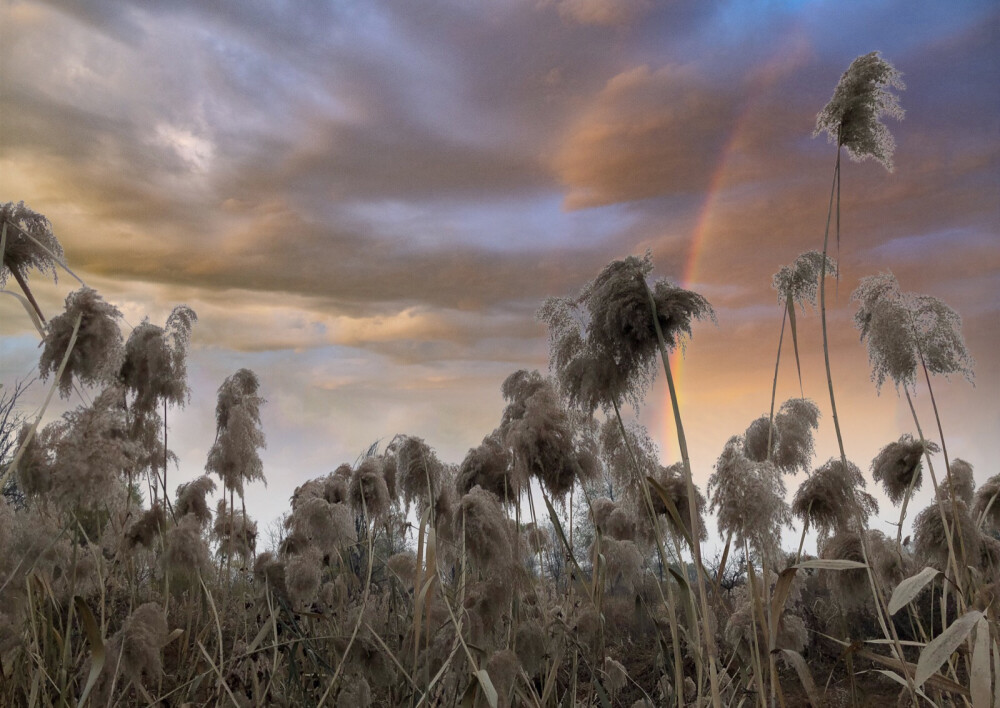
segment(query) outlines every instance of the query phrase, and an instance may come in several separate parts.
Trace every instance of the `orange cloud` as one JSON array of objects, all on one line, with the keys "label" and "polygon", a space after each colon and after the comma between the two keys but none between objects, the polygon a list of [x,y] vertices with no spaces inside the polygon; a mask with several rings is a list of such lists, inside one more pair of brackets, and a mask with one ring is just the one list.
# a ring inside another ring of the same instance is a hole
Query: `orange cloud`
[{"label": "orange cloud", "polygon": [[652,7],[649,0],[561,0],[558,5],[559,14],[565,20],[585,25],[608,26],[618,26],[628,24]]},{"label": "orange cloud", "polygon": [[681,192],[692,192],[704,188],[709,180],[733,120],[734,106],[732,99],[709,89],[692,69],[671,65],[654,71],[643,65],[622,73],[610,79],[572,126],[554,161],[554,170],[567,189],[564,205],[567,209],[585,208]]}]

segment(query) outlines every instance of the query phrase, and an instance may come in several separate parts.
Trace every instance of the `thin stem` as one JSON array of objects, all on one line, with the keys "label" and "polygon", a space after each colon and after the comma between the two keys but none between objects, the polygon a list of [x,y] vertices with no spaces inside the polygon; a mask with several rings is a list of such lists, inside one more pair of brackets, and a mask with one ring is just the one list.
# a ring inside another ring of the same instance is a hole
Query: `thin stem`
[{"label": "thin stem", "polygon": [[809,514],[811,511],[812,502],[811,500],[805,516],[804,521],[803,529],[801,534],[796,557],[796,564],[802,561],[801,560],[805,537],[809,526]]},{"label": "thin stem", "polygon": [[[904,389],[918,435],[923,446],[926,460],[933,485],[935,502],[941,516],[944,533],[949,554],[949,561],[956,585],[960,583],[961,579],[950,525],[947,523],[947,519],[939,493],[939,488],[930,455],[913,403],[908,390]],[[961,591],[957,597],[963,598]],[[960,591],[962,586],[958,585]]]},{"label": "thin stem", "polygon": [[[648,484],[644,480],[625,428],[617,401],[613,401],[613,406],[620,432],[634,468],[640,487],[643,491],[643,497],[653,530],[653,535],[656,541],[661,567],[667,566],[666,553],[662,540],[656,530],[656,518],[648,488]],[[674,659],[675,685],[677,685],[678,707],[683,708],[683,683],[682,662],[677,631],[678,627],[672,589],[668,582],[667,587],[667,597],[663,598],[662,586],[657,584],[662,599],[666,599],[671,627],[671,636]]]},{"label": "thin stem", "polygon": [[[831,189],[830,201],[824,239],[820,277],[820,305],[824,358],[833,419],[842,465],[847,470],[848,464],[838,417],[831,372],[826,314],[825,293],[825,280],[830,228],[835,196],[837,204],[837,239],[839,244],[840,207],[839,190],[841,170],[841,140],[838,134],[837,157]],[[877,618],[886,638],[892,640],[894,649],[901,661],[905,658],[895,628],[886,608],[885,600],[877,579],[870,565],[865,525],[856,502],[853,509],[867,574],[876,604]],[[909,694],[914,705],[918,704],[912,677],[903,662],[903,672]]]},{"label": "thin stem", "polygon": [[11,266],[9,262],[4,264],[12,274],[27,299],[31,304],[36,313],[43,324],[48,324],[26,281],[17,268]]},{"label": "thin stem", "polygon": [[717,649],[714,636],[708,629],[709,611],[700,547],[700,526],[698,518],[696,490],[693,483],[692,474],[686,439],[680,414],[676,390],[671,370],[665,339],[659,321],[654,297],[647,284],[642,280],[651,308],[652,316],[668,386],[682,460],[687,491],[689,512],[691,527],[691,544],[695,562],[698,588],[702,615],[706,628],[704,633],[709,663],[709,672],[713,705],[717,708],[721,707],[721,698],[719,692],[717,668]]},{"label": "thin stem", "polygon": [[779,339],[772,390],[769,418],[767,453],[767,461],[770,461],[772,456],[772,439],[773,431],[774,411],[776,399],[776,391],[784,330],[788,315],[787,305],[784,310]]},{"label": "thin stem", "polygon": [[[837,411],[831,372],[826,316],[825,293],[825,282],[828,247],[828,241],[834,198],[839,181],[841,160],[840,147],[838,142],[838,149],[837,160],[831,190],[830,204],[825,232],[820,277],[820,309],[823,340],[824,359],[832,410],[832,416],[840,452],[845,469],[847,469],[846,456]],[[839,223],[839,201],[838,203],[838,225]]]},{"label": "thin stem", "polygon": [[961,554],[959,566],[963,568],[967,567],[968,563],[959,516],[956,512],[956,503],[954,487],[950,464],[950,460],[947,449],[946,442],[937,405],[923,352],[918,339],[918,352],[928,388],[928,392],[930,397],[941,444],[941,448],[945,463],[949,495],[953,513],[953,520],[958,532],[959,550]]}]

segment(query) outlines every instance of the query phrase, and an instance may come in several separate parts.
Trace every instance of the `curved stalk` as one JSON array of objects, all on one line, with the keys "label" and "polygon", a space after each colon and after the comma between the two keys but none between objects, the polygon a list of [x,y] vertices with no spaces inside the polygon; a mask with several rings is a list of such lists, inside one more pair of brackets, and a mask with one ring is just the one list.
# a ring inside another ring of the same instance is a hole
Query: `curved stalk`
[{"label": "curved stalk", "polygon": [[713,705],[718,708],[722,705],[719,691],[717,665],[717,649],[714,636],[708,629],[709,610],[701,554],[696,492],[694,487],[690,461],[673,378],[665,340],[659,321],[653,294],[643,278],[642,282],[647,294],[652,312],[652,316],[668,386],[682,460],[687,491],[691,530],[691,544],[695,562],[702,617],[706,625],[705,641],[709,662],[709,673]]},{"label": "curved stalk", "polygon": [[774,410],[776,398],[776,391],[782,346],[783,342],[783,336],[788,315],[788,305],[784,310],[780,333],[772,388],[772,392],[769,417],[768,439],[767,448],[767,461],[770,461],[772,456]]},{"label": "curved stalk", "polygon": [[[613,401],[613,407],[616,415],[616,419],[639,482],[640,487],[643,491],[643,497],[650,520],[654,527],[654,536],[660,560],[661,566],[666,567],[667,563],[666,551],[661,538],[655,531],[656,516],[653,508],[648,486],[642,478],[641,471],[624,426],[617,401]],[[676,693],[678,698],[678,708],[683,708],[683,680],[682,663],[677,630],[678,626],[672,588],[667,583],[667,596],[663,596],[662,584],[657,583],[661,596],[667,606],[671,625],[671,636],[674,659],[674,665]]]}]

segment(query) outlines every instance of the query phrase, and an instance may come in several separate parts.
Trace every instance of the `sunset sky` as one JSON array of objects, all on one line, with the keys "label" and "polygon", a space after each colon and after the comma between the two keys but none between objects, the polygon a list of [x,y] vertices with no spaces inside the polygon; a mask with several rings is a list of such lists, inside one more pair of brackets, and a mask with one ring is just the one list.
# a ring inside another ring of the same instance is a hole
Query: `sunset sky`
[{"label": "sunset sky", "polygon": [[[500,422],[502,379],[519,368],[547,369],[546,332],[533,315],[545,296],[574,294],[609,261],[651,250],[656,272],[709,298],[719,322],[697,324],[677,377],[696,482],[704,485],[726,440],[768,409],[782,310],[771,287],[771,275],[805,250],[821,249],[836,150],[823,136],[812,138],[815,119],[853,58],[877,49],[903,73],[905,120],[887,122],[897,142],[894,173],[871,161],[842,166],[842,280],[828,295],[833,371],[847,454],[865,471],[880,447],[915,429],[907,405],[888,383],[877,396],[849,297],[860,278],[891,269],[904,290],[939,296],[959,312],[976,369],[975,386],[960,378],[934,381],[950,454],[973,463],[979,483],[1000,471],[992,447],[1000,433],[1000,17],[995,2],[710,2],[703,0],[468,0],[404,2],[12,2],[0,6],[0,202],[21,201],[49,218],[73,269],[136,325],[146,316],[161,326],[173,306],[185,302],[198,312],[189,367],[192,396],[187,408],[170,410],[171,446],[181,459],[170,486],[201,474],[213,439],[216,388],[239,367],[253,368],[262,381],[266,486],[248,489],[247,510],[264,525],[282,513],[294,488],[400,432],[424,437],[445,461],[457,462]],[[15,299],[0,298],[0,381],[7,385],[37,373],[38,337]],[[817,467],[835,452],[817,312],[798,318],[805,393],[820,405]],[[668,464],[678,459],[665,386],[659,379],[639,413]],[[36,273],[32,281],[44,313],[55,316],[75,283],[63,274],[56,285]],[[789,347],[779,380],[779,402],[799,392]],[[937,438],[926,388],[915,399],[925,432]],[[898,513],[878,490],[883,506],[873,526],[889,533]],[[25,402],[29,413],[45,395],[37,383]],[[918,511],[929,497],[928,482],[911,508]],[[54,404],[54,415],[80,400]]]}]

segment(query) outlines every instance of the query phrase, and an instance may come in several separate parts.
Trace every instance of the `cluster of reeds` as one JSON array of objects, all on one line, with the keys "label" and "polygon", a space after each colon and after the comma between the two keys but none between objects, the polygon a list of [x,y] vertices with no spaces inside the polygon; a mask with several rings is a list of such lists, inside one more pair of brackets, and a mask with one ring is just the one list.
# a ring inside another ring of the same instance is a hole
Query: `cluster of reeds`
[{"label": "cluster of reeds", "polygon": [[[551,334],[551,375],[517,370],[500,387],[506,404],[495,429],[457,465],[444,463],[423,439],[404,435],[298,487],[270,548],[260,548],[261,533],[242,503],[247,484],[264,481],[261,380],[242,368],[219,386],[215,438],[202,476],[168,493],[168,406],[187,402],[186,354],[197,315],[180,305],[161,328],[146,321],[122,336],[119,311],[84,284],[67,298],[65,312],[47,321],[27,285],[28,270],[67,269],[48,221],[23,205],[3,204],[0,285],[13,276],[26,310],[43,338],[40,373],[54,379],[42,409],[31,422],[12,414],[17,396],[0,401],[3,461],[0,515],[0,703],[7,705],[214,705],[731,706],[856,705],[877,695],[902,704],[995,707],[1000,681],[997,611],[1000,595],[1000,475],[976,487],[971,465],[949,456],[930,374],[973,374],[956,313],[935,298],[904,293],[889,273],[863,278],[853,297],[877,388],[890,378],[911,405],[915,430],[886,445],[870,464],[871,477],[901,511],[895,540],[869,526],[878,506],[840,433],[826,335],[825,277],[838,269],[827,253],[829,228],[840,193],[840,150],[890,166],[894,142],[879,117],[902,114],[887,87],[902,88],[898,72],[874,52],[852,63],[816,125],[836,139],[838,154],[823,252],[807,251],[772,278],[783,312],[770,409],[725,443],[704,493],[696,487],[668,355],[714,310],[702,296],[652,276],[651,255],[614,260],[574,297],[550,298],[538,312]],[[818,291],[831,407],[841,455],[818,465],[812,458],[822,411],[802,392],[796,307],[816,304]],[[622,416],[623,405],[638,410],[661,365],[670,397],[681,459],[665,465],[644,426]],[[786,323],[790,325],[802,395],[774,407]],[[938,440],[926,438],[911,397],[921,372],[933,405]],[[915,515],[913,536],[902,539],[908,505],[927,468],[934,491],[932,504]],[[42,428],[39,424],[54,391],[84,403]],[[714,513],[725,548],[717,560],[703,558],[707,511]],[[798,549],[783,549],[780,532],[798,520],[803,529]],[[819,534],[815,555],[802,547],[809,529]],[[943,454],[943,474],[936,473],[931,455]],[[801,473],[806,477],[791,494],[788,482]]]}]

